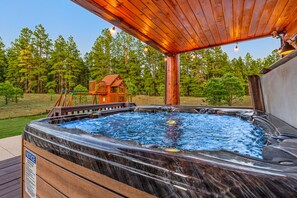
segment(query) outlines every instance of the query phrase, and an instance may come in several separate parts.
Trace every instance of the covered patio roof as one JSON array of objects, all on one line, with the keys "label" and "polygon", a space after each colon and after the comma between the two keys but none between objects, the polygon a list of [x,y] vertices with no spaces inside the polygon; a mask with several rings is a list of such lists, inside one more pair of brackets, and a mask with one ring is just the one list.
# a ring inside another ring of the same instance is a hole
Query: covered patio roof
[{"label": "covered patio roof", "polygon": [[273,31],[285,34],[285,40],[292,38],[297,34],[297,0],[128,0],[71,0],[88,10],[132,35],[168,55],[205,48],[257,38],[271,36]]},{"label": "covered patio roof", "polygon": [[[71,0],[88,10],[132,35],[167,55],[166,68],[165,97],[165,104],[170,105],[178,105],[180,102],[180,94],[179,90],[180,76],[179,70],[180,66],[179,54],[183,52],[207,48],[215,46],[269,36],[273,35],[276,36],[281,35],[281,39],[286,41],[296,39],[297,27],[297,0]],[[293,42],[296,46],[297,41]]]}]

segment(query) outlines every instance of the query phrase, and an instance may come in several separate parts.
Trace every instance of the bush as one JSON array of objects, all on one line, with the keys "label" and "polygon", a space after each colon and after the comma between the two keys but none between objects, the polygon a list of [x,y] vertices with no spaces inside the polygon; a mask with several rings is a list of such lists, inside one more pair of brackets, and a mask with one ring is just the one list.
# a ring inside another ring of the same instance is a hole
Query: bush
[{"label": "bush", "polygon": [[223,101],[222,101],[225,95],[225,91],[222,84],[221,80],[218,78],[211,78],[205,86],[204,91],[204,96],[205,96],[208,103],[212,105],[219,105],[223,104]]},{"label": "bush", "polygon": [[219,105],[226,104],[230,106],[232,106],[236,101],[241,100],[244,95],[244,88],[240,80],[236,77],[231,74],[227,73],[221,78],[211,78],[206,85],[204,91],[204,96],[205,96],[208,103],[212,105]]},{"label": "bush", "polygon": [[221,79],[223,87],[224,87],[225,93],[223,100],[230,106],[234,105],[233,104],[239,100],[241,100],[245,93],[244,87],[239,79],[239,78],[236,77],[229,73],[226,73]]},{"label": "bush", "polygon": [[4,96],[5,100],[5,104],[7,105],[10,98],[13,102],[13,98],[16,103],[17,103],[19,97],[23,97],[23,90],[21,88],[17,88],[12,85],[9,81],[7,81],[3,83],[0,83],[0,96]]},{"label": "bush", "polygon": [[13,98],[13,97],[15,94],[15,87],[9,82],[7,81],[3,83],[0,83],[0,96],[4,96],[5,100],[5,104],[7,105],[8,104],[8,100],[12,98]]}]

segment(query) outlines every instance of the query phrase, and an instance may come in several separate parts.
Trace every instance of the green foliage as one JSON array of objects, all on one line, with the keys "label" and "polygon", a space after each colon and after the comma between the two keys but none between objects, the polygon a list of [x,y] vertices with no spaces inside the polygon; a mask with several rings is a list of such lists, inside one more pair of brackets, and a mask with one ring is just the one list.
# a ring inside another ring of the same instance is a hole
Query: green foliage
[{"label": "green foliage", "polygon": [[15,88],[14,86],[14,94],[15,102],[18,103],[18,98],[23,98],[24,93],[22,89],[20,88]]},{"label": "green foliage", "polygon": [[133,96],[136,96],[137,94],[137,86],[128,80],[127,82],[126,80],[127,90],[127,94],[129,94]]},{"label": "green foliage", "polygon": [[0,83],[0,96],[4,96],[6,106],[8,104],[8,100],[12,98],[13,97],[15,93],[15,89],[11,83],[7,81],[3,83]]},{"label": "green foliage", "polygon": [[2,40],[0,36],[0,82],[4,82],[5,80],[5,75],[7,68],[7,59],[5,51],[4,47],[5,48],[4,42],[3,44]]},{"label": "green foliage", "polygon": [[211,78],[206,85],[204,90],[204,94],[209,104],[214,105],[219,105],[226,104],[230,106],[232,106],[236,101],[241,100],[244,95],[244,88],[239,80],[240,79],[229,73],[227,73],[221,78]]},{"label": "green foliage", "polygon": [[[81,84],[77,85],[74,89],[74,95],[75,95],[80,92],[88,92],[88,89],[82,85]],[[79,104],[82,104],[82,102],[87,103],[87,96],[85,96],[79,95]]]},{"label": "green foliage", "polygon": [[89,65],[91,78],[100,80],[112,72],[111,56],[112,54],[111,50],[112,46],[112,42],[113,38],[110,33],[108,29],[104,29],[101,34],[96,40],[90,52],[86,58],[87,58],[87,62]]},{"label": "green foliage", "polygon": [[238,100],[242,100],[243,97],[245,93],[244,90],[244,86],[243,88],[242,84],[238,78],[233,75],[229,73],[227,73],[221,78],[221,82],[224,90],[224,95],[223,100],[230,106],[231,106]]},{"label": "green foliage", "polygon": [[223,104],[223,98],[225,97],[226,93],[226,92],[224,89],[223,85],[221,81],[221,79],[217,78],[211,78],[207,83],[205,86],[204,91],[204,96],[205,96],[208,103],[212,105],[219,105]]},{"label": "green foliage", "polygon": [[0,96],[4,96],[6,106],[8,103],[9,99],[11,99],[15,101],[16,103],[18,102],[18,98],[23,97],[23,90],[20,88],[15,87],[8,81],[7,81],[3,83],[0,83]]},{"label": "green foliage", "polygon": [[65,77],[64,77],[66,73],[66,66],[65,64],[67,56],[67,44],[63,36],[59,35],[57,39],[55,40],[53,50],[51,54],[51,57],[49,61],[51,66],[50,70],[51,70],[49,73],[51,81],[47,83],[47,87],[51,89],[55,89],[58,93],[65,89],[66,89]]},{"label": "green foliage", "polygon": [[48,76],[48,65],[49,55],[51,48],[51,41],[48,37],[43,26],[39,25],[35,27],[34,32],[27,28],[22,28],[19,38],[12,42],[12,45],[7,54],[8,64],[6,79],[13,83],[16,87],[22,87],[26,93],[41,93],[45,91],[45,86],[47,82]]},{"label": "green foliage", "polygon": [[31,45],[32,45],[32,52],[33,58],[32,56],[33,65],[31,74],[32,76],[32,81],[34,81],[34,83],[32,83],[30,88],[36,93],[44,93],[45,91],[45,87],[48,80],[48,76],[47,74],[48,72],[49,56],[51,52],[52,42],[49,38],[49,36],[46,32],[44,27],[40,24],[36,26],[35,25],[35,29],[33,33]]},{"label": "green foliage", "polygon": [[[80,84],[87,87],[90,80],[100,80],[110,74],[120,74],[128,86],[128,93],[133,95],[144,94],[152,96],[157,96],[164,95],[165,87],[165,67],[164,54],[149,46],[146,52],[143,50],[146,45],[125,32],[121,31],[114,36],[111,35],[108,29],[103,30],[94,43],[91,50],[83,56],[81,54],[72,35],[65,39],[61,34],[53,42],[49,37],[45,29],[42,25],[37,25],[33,31],[28,28],[22,29],[18,38],[13,41],[10,47],[6,49],[0,37],[0,82],[9,81],[14,86],[23,89],[25,93],[47,93],[52,88],[57,94],[63,90],[73,90],[73,88]],[[239,79],[240,83],[244,86],[245,95],[249,94],[247,77],[250,75],[258,74],[261,69],[269,66],[280,58],[276,50],[263,59],[254,59],[248,52],[245,56],[230,60],[227,54],[223,51],[221,47],[212,48],[184,53],[180,54],[180,91],[182,96],[200,96],[208,92],[209,86],[217,86],[219,85],[206,83],[212,78],[222,78],[225,74],[230,73]],[[209,102],[218,103],[224,103],[223,99],[219,98],[214,98]]]},{"label": "green foliage", "polygon": [[181,75],[180,80],[181,88],[180,86],[181,95],[184,96],[202,96],[203,94],[203,90],[206,79],[204,79],[204,76],[205,72],[203,71],[205,67],[204,68],[204,63],[203,59],[197,58],[202,56],[205,51],[203,50],[199,50],[201,51],[197,51],[189,53],[182,54],[180,57],[180,64],[181,66],[180,71]]},{"label": "green foliage", "polygon": [[51,53],[51,57],[49,61],[51,66],[50,71],[51,69],[50,76],[50,81],[46,85],[47,88],[55,89],[57,93],[63,90],[71,90],[79,83],[88,84],[88,72],[85,72],[89,69],[86,68],[82,59],[80,56],[80,53],[74,40],[72,36],[69,37],[67,41],[60,35],[55,41],[53,50]]},{"label": "green foliage", "polygon": [[78,85],[74,88],[75,93],[76,92],[86,92],[89,90],[87,88],[80,84]]},{"label": "green foliage", "polygon": [[32,77],[32,42],[32,36],[33,32],[28,28],[23,28],[18,38],[13,42],[12,41],[11,47],[7,50],[7,54],[8,64],[6,75],[6,80],[12,83],[14,86],[21,87],[27,92],[30,92],[29,84]]},{"label": "green foliage", "polygon": [[263,68],[267,68],[272,64],[279,60],[281,57],[282,56],[278,53],[278,49],[276,49],[272,51],[271,54],[266,57],[264,57],[263,62]]}]

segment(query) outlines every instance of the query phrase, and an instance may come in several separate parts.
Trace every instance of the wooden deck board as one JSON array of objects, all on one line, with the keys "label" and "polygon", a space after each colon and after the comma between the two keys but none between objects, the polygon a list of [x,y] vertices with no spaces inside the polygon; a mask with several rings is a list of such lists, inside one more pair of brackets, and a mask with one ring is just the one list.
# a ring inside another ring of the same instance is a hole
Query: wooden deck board
[{"label": "wooden deck board", "polygon": [[12,158],[2,161],[0,161],[0,197],[3,198],[7,197],[8,198],[21,197],[21,156],[17,156],[17,157]]},{"label": "wooden deck board", "polygon": [[21,158],[22,157],[19,156],[15,157],[1,161],[0,162],[0,170],[6,167],[8,167],[15,164],[20,164],[21,160]]}]

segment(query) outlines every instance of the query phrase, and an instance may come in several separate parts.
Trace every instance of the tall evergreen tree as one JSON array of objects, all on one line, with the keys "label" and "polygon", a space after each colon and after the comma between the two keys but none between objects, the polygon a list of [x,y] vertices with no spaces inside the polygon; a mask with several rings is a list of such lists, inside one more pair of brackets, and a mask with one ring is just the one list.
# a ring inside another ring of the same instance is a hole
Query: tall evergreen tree
[{"label": "tall evergreen tree", "polygon": [[263,68],[267,68],[274,63],[280,59],[281,59],[281,55],[279,54],[277,49],[274,50],[270,53],[272,54],[270,54],[266,57],[263,58]]},{"label": "tall evergreen tree", "polygon": [[5,81],[5,76],[7,68],[7,60],[5,50],[5,46],[3,42],[2,43],[2,39],[0,36],[0,83]]},{"label": "tall evergreen tree", "polygon": [[205,74],[206,80],[208,80],[213,77],[219,77],[223,76],[224,73],[230,71],[231,68],[230,68],[228,56],[225,52],[222,51],[221,47],[215,47],[213,48],[207,49],[203,51],[202,56],[203,60],[204,58],[204,63],[206,66],[205,70]]},{"label": "tall evergreen tree", "polygon": [[64,38],[63,36],[59,35],[57,39],[54,42],[54,46],[51,55],[50,63],[51,67],[50,69],[51,81],[48,82],[46,86],[49,89],[53,89],[58,93],[65,89],[66,89],[67,85],[65,78],[67,66],[66,67],[67,51],[67,43]]},{"label": "tall evergreen tree", "polygon": [[77,77],[77,81],[76,85],[81,84],[83,86],[87,87],[89,86],[90,74],[88,66],[86,62],[80,57],[78,63],[79,69],[80,67],[80,72],[78,76]]},{"label": "tall evergreen tree", "polygon": [[29,45],[25,48],[20,50],[19,54],[17,58],[18,65],[19,69],[20,77],[20,87],[21,87],[26,91],[24,92],[28,93],[32,92],[32,87],[33,89],[36,85],[36,81],[34,81],[35,78],[33,74],[34,65],[33,60],[32,46],[30,45]]},{"label": "tall evergreen tree", "polygon": [[160,52],[149,46],[147,51],[145,52],[144,73],[143,77],[144,83],[144,89],[147,94],[157,96],[155,95],[160,95],[162,94],[158,91],[163,89],[165,88],[160,85],[160,83],[165,83],[165,67],[164,56]]},{"label": "tall evergreen tree", "polygon": [[35,89],[35,92],[40,93],[45,92],[45,86],[47,82],[47,75],[49,67],[49,57],[51,50],[52,43],[50,39],[49,40],[49,36],[46,32],[44,27],[41,24],[36,26],[34,31],[33,34],[32,42],[33,50],[33,67],[32,74],[34,78],[31,83],[32,83],[31,89]]},{"label": "tall evergreen tree", "polygon": [[253,59],[253,58],[250,53],[247,53],[244,59],[245,68],[249,71],[247,71],[248,75],[254,75],[259,74],[260,70],[262,69],[263,65],[261,61],[261,59],[255,59],[257,60]]},{"label": "tall evergreen tree", "polygon": [[[22,69],[26,68],[27,67],[23,64],[19,63],[20,59],[19,57],[22,50],[23,52],[26,50],[31,49],[32,45],[32,31],[28,28],[23,28],[21,31],[19,38],[12,42],[11,46],[7,51],[7,61],[8,63],[6,75],[6,80],[7,80],[13,84],[14,86],[24,88],[24,86],[22,78],[23,73],[21,73]],[[33,57],[32,53],[30,56],[32,55]]]},{"label": "tall evergreen tree", "polygon": [[111,47],[113,38],[108,29],[104,29],[101,34],[96,40],[90,52],[87,57],[87,61],[89,65],[91,78],[94,79],[101,79],[112,72],[111,55]]},{"label": "tall evergreen tree", "polygon": [[200,57],[203,52],[203,50],[199,50],[201,51],[194,51],[190,53],[187,53],[181,54],[180,59],[180,87],[181,95],[186,96],[201,96],[204,84],[204,80],[203,73],[202,68],[203,70],[203,61]]},{"label": "tall evergreen tree", "polygon": [[68,37],[66,52],[67,53],[65,63],[66,66],[65,79],[67,83],[66,87],[68,90],[72,90],[74,87],[74,86],[78,84],[78,77],[81,73],[84,68],[83,65],[82,58],[81,60],[79,49],[78,51],[77,46],[72,36]]},{"label": "tall evergreen tree", "polygon": [[144,57],[143,49],[144,45],[141,42],[125,32],[122,31],[118,33],[113,41],[112,48],[112,63],[113,67],[112,71],[115,73],[119,73],[125,80],[128,86],[128,91],[133,95],[139,92],[142,86],[142,74],[141,74]]}]

